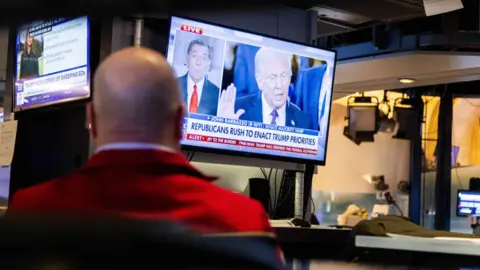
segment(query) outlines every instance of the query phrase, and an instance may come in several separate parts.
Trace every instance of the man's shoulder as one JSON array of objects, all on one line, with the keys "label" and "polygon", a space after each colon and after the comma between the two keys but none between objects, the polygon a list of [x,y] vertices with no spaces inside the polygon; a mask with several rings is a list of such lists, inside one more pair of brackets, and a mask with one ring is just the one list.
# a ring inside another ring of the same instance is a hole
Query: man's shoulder
[{"label": "man's shoulder", "polygon": [[38,208],[42,207],[46,203],[56,199],[53,197],[62,192],[59,190],[62,182],[68,180],[63,178],[58,178],[18,190],[14,195],[13,193],[13,198],[9,206],[9,208],[22,210],[23,209],[27,210],[33,208]]},{"label": "man's shoulder", "polygon": [[308,114],[300,109],[297,105],[291,102],[288,103],[290,113],[292,113],[292,116],[298,124],[303,123],[299,127],[301,126],[303,128],[311,128],[311,121]]},{"label": "man's shoulder", "polygon": [[214,183],[208,183],[208,188],[203,191],[206,191],[202,196],[204,196],[202,203],[206,205],[211,210],[212,218],[216,223],[226,231],[247,232],[271,232],[268,215],[261,204],[255,200],[248,197],[240,193],[236,193],[213,184]]},{"label": "man's shoulder", "polygon": [[253,104],[257,102],[258,98],[258,94],[256,93],[254,94],[252,94],[237,98],[236,100],[236,104],[240,105],[244,105]]},{"label": "man's shoulder", "polygon": [[178,77],[177,78],[178,81],[185,81],[186,83],[187,79],[188,73],[187,73],[183,75]]},{"label": "man's shoulder", "polygon": [[206,88],[207,88],[211,91],[219,91],[219,87],[212,82],[208,79],[205,79]]},{"label": "man's shoulder", "polygon": [[227,190],[212,184],[212,187],[217,195],[216,197],[211,197],[211,201],[215,204],[212,208],[220,223],[224,224],[226,228],[230,227],[232,231],[243,232],[271,232],[268,215],[261,204],[259,202],[244,195]]},{"label": "man's shoulder", "polygon": [[294,114],[294,116],[306,117],[308,115],[300,109],[297,105],[291,102],[288,102],[288,105],[290,112]]},{"label": "man's shoulder", "polygon": [[[199,189],[202,190],[207,194],[204,194],[208,196],[207,199],[214,201],[218,201],[227,204],[243,204],[245,203],[251,205],[256,205],[257,201],[254,200],[240,193],[237,193],[224,188],[213,183],[200,178],[195,177],[191,176],[186,176],[189,178],[195,183],[199,186],[204,187]],[[210,197],[209,195],[215,195]]]}]

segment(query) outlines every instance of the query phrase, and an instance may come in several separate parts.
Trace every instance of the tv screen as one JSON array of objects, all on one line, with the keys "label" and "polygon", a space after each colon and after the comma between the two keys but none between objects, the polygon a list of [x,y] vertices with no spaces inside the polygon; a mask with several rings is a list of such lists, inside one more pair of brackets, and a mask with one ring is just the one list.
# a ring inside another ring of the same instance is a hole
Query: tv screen
[{"label": "tv screen", "polygon": [[480,216],[480,191],[459,190],[457,193],[457,208],[456,215],[459,216]]},{"label": "tv screen", "polygon": [[176,73],[187,113],[184,122],[184,137],[182,141],[183,146],[218,152],[230,152],[276,158],[285,160],[321,164],[325,162],[328,129],[335,64],[335,52],[320,49],[234,29],[179,17],[172,17],[171,22],[167,58]]},{"label": "tv screen", "polygon": [[42,106],[57,103],[90,97],[89,35],[89,21],[87,17],[71,19],[64,18],[52,20],[38,21],[22,25],[17,29],[16,46],[15,98],[15,111]]}]

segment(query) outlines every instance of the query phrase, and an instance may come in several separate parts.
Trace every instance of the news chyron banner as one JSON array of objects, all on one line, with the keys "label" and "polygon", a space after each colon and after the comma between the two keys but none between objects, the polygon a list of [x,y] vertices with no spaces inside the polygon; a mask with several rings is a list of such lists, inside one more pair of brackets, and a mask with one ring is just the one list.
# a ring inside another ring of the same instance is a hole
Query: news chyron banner
[{"label": "news chyron banner", "polygon": [[167,58],[175,71],[187,112],[183,127],[184,135],[182,145],[260,154],[321,162],[325,160],[325,147],[327,139],[335,58],[335,53],[297,44],[177,17],[172,17]]},{"label": "news chyron banner", "polygon": [[316,156],[318,153],[318,132],[310,130],[292,128],[240,120],[227,119],[216,117],[198,115],[194,115],[190,118],[184,120],[184,139],[188,141],[194,141],[234,146],[289,154],[294,153],[302,155]]},{"label": "news chyron banner", "polygon": [[16,78],[15,83],[16,107],[26,107],[78,97],[88,97],[90,93],[89,82],[89,24],[87,16],[74,19],[60,19],[44,21],[39,21],[23,25],[18,29],[16,46],[17,58]]}]

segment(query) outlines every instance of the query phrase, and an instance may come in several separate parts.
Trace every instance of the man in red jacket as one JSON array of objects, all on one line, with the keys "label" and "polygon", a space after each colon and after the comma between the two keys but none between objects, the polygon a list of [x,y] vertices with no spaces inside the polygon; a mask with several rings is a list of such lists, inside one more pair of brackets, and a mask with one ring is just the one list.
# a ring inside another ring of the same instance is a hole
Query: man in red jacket
[{"label": "man in red jacket", "polygon": [[163,56],[151,50],[143,48],[128,48],[115,53],[108,57],[98,68],[94,78],[93,103],[86,106],[91,128],[91,134],[98,148],[96,154],[92,156],[83,168],[69,176],[63,177],[19,191],[15,194],[8,211],[51,212],[58,213],[100,215],[120,215],[136,218],[174,220],[200,232],[214,233],[237,232],[264,232],[273,233],[266,213],[258,202],[212,184],[216,178],[204,175],[192,166],[181,154],[179,141],[182,137],[184,110],[179,87],[173,71]]}]

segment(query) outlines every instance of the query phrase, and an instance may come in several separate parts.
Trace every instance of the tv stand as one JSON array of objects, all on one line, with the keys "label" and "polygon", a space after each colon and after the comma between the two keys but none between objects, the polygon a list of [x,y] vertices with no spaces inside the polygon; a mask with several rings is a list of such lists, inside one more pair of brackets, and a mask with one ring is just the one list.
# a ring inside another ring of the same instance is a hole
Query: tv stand
[{"label": "tv stand", "polygon": [[310,218],[307,219],[308,205],[311,199],[312,181],[315,167],[310,164],[305,164],[305,171],[299,172],[296,173],[295,185],[294,202],[294,218],[289,221],[295,226],[298,227],[311,228]]}]

